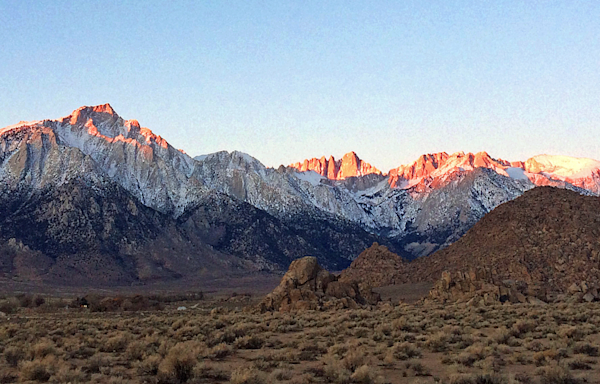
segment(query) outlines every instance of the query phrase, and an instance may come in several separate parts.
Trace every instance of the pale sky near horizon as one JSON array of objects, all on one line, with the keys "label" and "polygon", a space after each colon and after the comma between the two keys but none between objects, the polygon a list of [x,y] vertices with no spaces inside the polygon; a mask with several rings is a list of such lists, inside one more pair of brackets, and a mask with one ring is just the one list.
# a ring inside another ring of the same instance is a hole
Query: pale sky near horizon
[{"label": "pale sky near horizon", "polygon": [[223,150],[241,150],[274,167],[310,158],[333,155],[337,158],[350,151],[383,171],[412,161],[425,152],[487,151],[493,157],[519,161],[540,153],[600,158],[600,2],[596,1],[110,1],[34,1],[0,0],[0,128],[24,120],[53,119],[67,115],[80,106],[109,103],[124,119],[135,119],[192,156]]}]

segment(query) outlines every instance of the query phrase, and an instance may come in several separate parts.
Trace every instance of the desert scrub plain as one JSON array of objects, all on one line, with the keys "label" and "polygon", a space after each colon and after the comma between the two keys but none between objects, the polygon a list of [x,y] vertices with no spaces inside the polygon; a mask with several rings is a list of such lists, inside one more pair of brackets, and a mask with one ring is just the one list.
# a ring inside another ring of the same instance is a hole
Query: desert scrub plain
[{"label": "desert scrub plain", "polygon": [[204,300],[201,306],[178,311],[167,305],[166,309],[95,312],[83,308],[67,309],[46,302],[32,308],[20,308],[0,319],[0,382],[103,383],[436,383],[470,384],[531,383],[599,383],[600,304],[555,304],[543,306],[520,305],[473,308],[462,305],[432,305],[418,304],[393,306],[388,303],[367,309],[289,313],[259,313],[252,307],[229,309]]}]

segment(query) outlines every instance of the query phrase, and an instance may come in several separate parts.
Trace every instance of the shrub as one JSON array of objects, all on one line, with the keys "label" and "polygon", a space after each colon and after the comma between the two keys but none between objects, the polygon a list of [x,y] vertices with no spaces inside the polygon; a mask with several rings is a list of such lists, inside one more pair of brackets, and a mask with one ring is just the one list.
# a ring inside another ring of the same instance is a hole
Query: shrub
[{"label": "shrub", "polygon": [[31,295],[25,294],[21,294],[23,295],[18,295],[17,298],[20,307],[27,308],[32,306],[33,302],[33,298]]},{"label": "shrub", "polygon": [[203,363],[197,364],[194,370],[194,377],[197,379],[209,379],[208,383],[209,382],[219,382],[227,380],[230,378],[228,373],[220,369],[214,367],[208,363],[202,362]]},{"label": "shrub", "polygon": [[599,348],[588,343],[577,343],[573,349],[573,352],[577,354],[583,354],[587,355],[591,357],[598,357],[599,355]]},{"label": "shrub", "polygon": [[25,358],[25,354],[22,348],[11,347],[7,347],[4,351],[4,357],[9,366],[13,367],[17,367],[19,362],[20,361]]},{"label": "shrub", "polygon": [[186,382],[193,377],[194,368],[197,363],[197,345],[192,342],[187,342],[185,343],[180,343],[171,348],[163,361],[159,364],[159,374],[168,378],[173,378],[180,382]]},{"label": "shrub", "polygon": [[253,367],[240,367],[232,372],[230,382],[232,384],[259,384],[268,383],[266,374],[260,371]]},{"label": "shrub", "polygon": [[33,303],[35,307],[39,307],[43,305],[47,301],[43,297],[38,295],[38,297],[37,295],[33,301]]},{"label": "shrub", "polygon": [[568,363],[569,368],[573,370],[591,370],[592,368],[588,363],[582,360],[577,359]]},{"label": "shrub", "polygon": [[0,312],[2,312],[6,314],[12,314],[16,312],[17,312],[18,304],[13,301],[7,301],[0,304]]},{"label": "shrub", "polygon": [[349,381],[351,373],[341,364],[341,362],[331,357],[328,357],[324,360],[325,364],[324,369],[323,376],[327,381],[325,382],[338,383],[346,383]]},{"label": "shrub", "polygon": [[423,364],[419,362],[414,362],[416,363],[407,363],[407,368],[411,368],[415,376],[430,376],[430,372],[429,371]]},{"label": "shrub", "polygon": [[145,375],[154,376],[158,374],[158,371],[161,360],[161,357],[158,355],[151,355],[137,364],[137,371],[138,375]]},{"label": "shrub", "polygon": [[135,341],[130,344],[127,347],[125,351],[125,358],[130,361],[134,360],[142,360],[146,351],[147,347],[147,346],[144,342],[140,341]]},{"label": "shrub", "polygon": [[541,384],[578,384],[583,382],[580,379],[574,378],[569,371],[562,367],[556,366],[555,367],[549,368],[542,371],[541,378]]},{"label": "shrub", "polygon": [[450,378],[450,384],[506,384],[507,380],[503,377],[499,375],[495,374],[476,374],[472,375],[468,375],[454,376]]},{"label": "shrub", "polygon": [[351,372],[353,372],[361,366],[365,365],[365,351],[361,349],[350,349],[346,354],[342,360],[343,366]]},{"label": "shrub", "polygon": [[293,376],[294,378],[294,372],[290,370],[286,369],[275,369],[272,373],[272,378],[279,381],[290,380]]},{"label": "shrub", "polygon": [[518,320],[512,327],[511,332],[514,337],[519,337],[526,333],[534,331],[536,329],[536,325],[534,322],[526,320]]},{"label": "shrub", "polygon": [[559,337],[564,338],[570,340],[578,341],[582,339],[585,335],[583,331],[578,327],[569,325],[563,325],[558,329],[556,333]]},{"label": "shrub", "polygon": [[23,363],[20,370],[21,378],[25,380],[45,382],[49,380],[52,375],[49,365],[45,362],[38,360],[34,360],[32,361],[28,361]]},{"label": "shrub", "polygon": [[158,366],[160,365],[161,357],[158,355],[151,355],[141,361],[137,365],[137,371],[138,375],[151,376],[156,376],[158,373]]},{"label": "shrub", "polygon": [[106,352],[123,352],[127,347],[129,342],[128,337],[125,333],[120,333],[120,334],[110,337],[105,341],[101,347],[101,351]]},{"label": "shrub", "polygon": [[84,383],[88,381],[85,374],[79,368],[73,369],[67,366],[62,366],[51,378],[52,382],[67,383]]},{"label": "shrub", "polygon": [[377,376],[375,370],[367,365],[362,365],[356,369],[354,373],[350,377],[354,383],[367,384],[372,384],[376,382]]},{"label": "shrub", "polygon": [[32,347],[32,352],[33,356],[41,359],[42,358],[48,355],[54,354],[55,350],[54,346],[51,342],[47,341],[40,341]]},{"label": "shrub", "polygon": [[232,353],[232,348],[228,345],[225,343],[221,343],[211,348],[208,354],[209,357],[213,359],[221,359],[227,356]]},{"label": "shrub", "polygon": [[264,343],[264,339],[258,336],[252,335],[250,336],[246,336],[236,339],[234,343],[234,346],[239,349],[260,349]]},{"label": "shrub", "polygon": [[4,384],[15,383],[17,380],[17,376],[10,372],[0,372],[0,383]]},{"label": "shrub", "polygon": [[433,352],[445,352],[448,348],[448,344],[450,336],[444,332],[439,332],[434,335],[430,336],[425,345]]},{"label": "shrub", "polygon": [[406,360],[412,358],[420,358],[422,355],[421,351],[408,342],[401,343],[396,343],[392,348],[393,356],[398,359],[402,360]]}]

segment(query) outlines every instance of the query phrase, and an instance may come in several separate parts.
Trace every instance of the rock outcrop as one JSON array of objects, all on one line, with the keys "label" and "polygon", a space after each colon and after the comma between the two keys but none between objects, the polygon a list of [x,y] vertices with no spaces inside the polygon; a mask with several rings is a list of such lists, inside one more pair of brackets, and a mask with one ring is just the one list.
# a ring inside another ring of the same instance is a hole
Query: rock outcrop
[{"label": "rock outcrop", "polygon": [[332,308],[356,308],[360,305],[375,304],[380,300],[379,295],[368,291],[361,291],[357,284],[339,281],[337,276],[322,268],[318,263],[316,258],[310,256],[295,260],[291,264],[288,271],[283,277],[280,284],[274,291],[267,295],[260,304],[260,311],[275,311],[320,310]]},{"label": "rock outcrop", "polygon": [[593,302],[600,301],[600,290],[597,285],[593,285],[585,281],[578,283],[574,283],[568,288],[566,297],[560,297],[569,302]]},{"label": "rock outcrop", "polygon": [[483,268],[477,269],[472,268],[465,272],[456,272],[452,273],[444,271],[440,279],[431,290],[425,301],[463,303],[472,306],[478,306],[502,303],[512,303],[545,304],[549,299],[546,291],[542,286],[530,284],[521,280],[501,280],[495,271]]}]

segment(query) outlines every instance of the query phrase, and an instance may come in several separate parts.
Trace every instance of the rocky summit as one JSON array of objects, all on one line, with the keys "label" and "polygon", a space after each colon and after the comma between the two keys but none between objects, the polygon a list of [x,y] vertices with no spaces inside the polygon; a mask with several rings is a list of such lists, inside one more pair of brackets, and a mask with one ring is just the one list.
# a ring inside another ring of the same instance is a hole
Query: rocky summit
[{"label": "rocky summit", "polygon": [[379,296],[369,290],[361,290],[357,283],[339,281],[337,276],[323,269],[314,257],[305,257],[292,262],[287,272],[283,277],[279,286],[271,293],[267,295],[260,305],[261,311],[281,311],[316,310],[332,308],[356,308],[360,305],[375,304],[380,300]]}]

